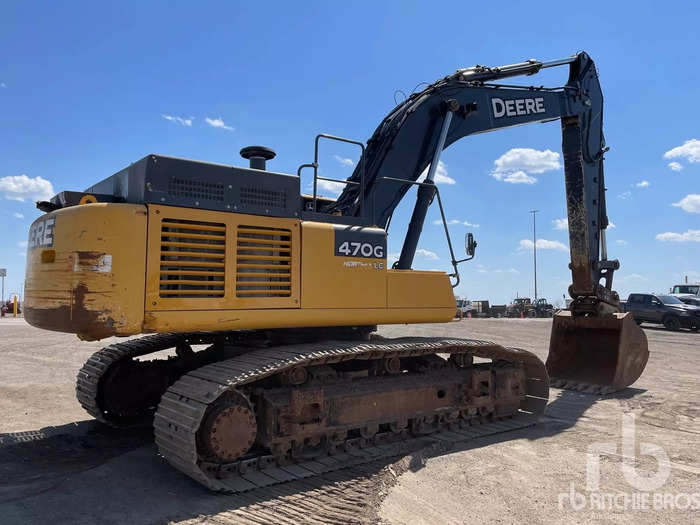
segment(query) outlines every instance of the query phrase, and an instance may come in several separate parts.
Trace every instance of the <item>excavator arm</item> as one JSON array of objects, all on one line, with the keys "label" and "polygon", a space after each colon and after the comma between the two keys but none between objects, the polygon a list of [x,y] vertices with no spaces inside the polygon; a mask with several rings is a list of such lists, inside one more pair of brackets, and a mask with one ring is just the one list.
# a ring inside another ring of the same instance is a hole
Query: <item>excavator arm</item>
[{"label": "excavator arm", "polygon": [[[571,255],[572,286],[570,292],[573,298],[590,310],[590,304],[602,301],[613,306],[617,306],[617,297],[612,291],[612,274],[619,266],[618,261],[606,261],[605,236],[604,231],[608,224],[605,208],[603,154],[606,149],[602,129],[603,97],[593,60],[583,52],[572,57],[549,62],[530,61],[494,68],[479,66],[460,70],[412,95],[385,118],[368,142],[364,154],[350,180],[359,183],[364,168],[364,197],[360,184],[350,184],[328,211],[351,215],[361,214],[361,200],[369,204],[375,225],[386,228],[393,212],[412,184],[398,181],[415,182],[428,167],[437,164],[441,150],[463,137],[529,123],[561,119],[563,138],[562,145],[564,161]],[[410,269],[427,208],[435,192],[430,187],[420,187],[417,203],[397,268]],[[556,88],[505,86],[492,82],[519,75],[533,75],[542,69],[569,64],[570,72],[566,85]],[[597,284],[605,277],[605,285]]]},{"label": "excavator arm", "polygon": [[[442,150],[462,137],[535,122],[561,121],[572,280],[569,290],[573,303],[569,311],[555,319],[548,363],[551,374],[566,383],[568,377],[574,377],[571,382],[617,389],[634,381],[644,368],[648,354],[645,336],[628,315],[619,314],[619,297],[612,289],[614,271],[619,268],[618,260],[608,260],[605,233],[608,223],[606,211],[603,157],[607,150],[603,133],[603,96],[594,62],[585,52],[568,58],[547,62],[533,60],[500,67],[478,66],[460,70],[411,95],[384,119],[370,139],[348,185],[336,201],[328,205],[324,211],[347,216],[370,215],[370,224],[387,228],[396,207],[409,189],[427,169],[425,180],[418,189],[416,202],[396,269],[411,268],[427,211],[435,195],[434,177]],[[541,69],[569,65],[569,76],[565,85],[557,88],[514,86],[495,82],[511,77],[537,74]],[[633,341],[634,351],[630,351],[626,340]]]}]

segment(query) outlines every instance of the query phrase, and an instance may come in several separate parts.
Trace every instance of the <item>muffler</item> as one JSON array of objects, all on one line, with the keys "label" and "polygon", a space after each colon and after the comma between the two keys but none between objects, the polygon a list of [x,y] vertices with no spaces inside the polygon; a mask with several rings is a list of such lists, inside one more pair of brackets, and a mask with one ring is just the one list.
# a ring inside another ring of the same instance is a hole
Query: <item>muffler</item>
[{"label": "muffler", "polygon": [[608,393],[623,389],[631,385],[639,378],[645,367],[649,357],[648,344],[645,333],[636,323],[631,313],[614,313],[600,317],[592,316],[572,316],[571,311],[561,311],[554,315],[549,351],[546,366],[552,385],[564,388]]}]

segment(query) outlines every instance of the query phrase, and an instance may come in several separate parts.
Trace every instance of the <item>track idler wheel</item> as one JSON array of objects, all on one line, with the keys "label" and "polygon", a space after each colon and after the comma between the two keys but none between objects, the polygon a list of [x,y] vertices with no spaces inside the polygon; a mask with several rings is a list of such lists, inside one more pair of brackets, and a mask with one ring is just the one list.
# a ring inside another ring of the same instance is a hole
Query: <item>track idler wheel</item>
[{"label": "track idler wheel", "polygon": [[243,456],[254,444],[257,433],[256,419],[252,405],[242,393],[235,391],[231,391],[222,396],[214,405],[210,407],[197,434],[197,441],[200,454],[209,460],[224,463],[232,462]]}]

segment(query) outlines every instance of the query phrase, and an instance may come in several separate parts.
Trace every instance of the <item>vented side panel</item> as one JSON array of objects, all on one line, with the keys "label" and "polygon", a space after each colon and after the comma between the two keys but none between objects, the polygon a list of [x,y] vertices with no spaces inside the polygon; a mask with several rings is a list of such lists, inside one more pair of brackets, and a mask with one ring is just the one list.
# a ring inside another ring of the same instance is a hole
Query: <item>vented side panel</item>
[{"label": "vented side panel", "polygon": [[292,239],[291,230],[287,229],[245,225],[240,225],[237,229],[236,254],[236,296],[253,298],[276,297],[290,297],[292,292]]},{"label": "vented side panel", "polygon": [[226,224],[218,223],[171,219],[163,219],[161,224],[159,297],[164,298],[216,298],[225,296]]},{"label": "vented side panel", "polygon": [[241,204],[254,206],[256,207],[283,208],[287,208],[287,194],[283,191],[277,191],[258,186],[248,186],[240,188],[240,200]]},{"label": "vented side panel", "polygon": [[188,198],[222,202],[224,201],[224,184],[218,183],[194,180],[172,177],[168,184],[168,195],[172,197]]},{"label": "vented side panel", "polygon": [[[242,213],[219,212],[164,205],[148,205],[148,225],[145,312],[172,311],[207,311],[216,317],[218,323],[238,319],[243,323],[250,323],[249,313],[239,317],[235,310],[249,311],[277,309],[300,308],[300,270],[301,224],[298,219],[256,216]],[[184,327],[179,322],[168,327],[168,331],[184,331]]]}]

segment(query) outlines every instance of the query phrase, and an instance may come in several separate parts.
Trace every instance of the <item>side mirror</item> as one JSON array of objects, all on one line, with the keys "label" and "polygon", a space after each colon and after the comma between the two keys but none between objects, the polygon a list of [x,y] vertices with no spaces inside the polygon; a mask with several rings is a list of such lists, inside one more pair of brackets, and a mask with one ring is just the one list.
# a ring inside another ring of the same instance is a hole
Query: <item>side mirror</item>
[{"label": "side mirror", "polygon": [[466,254],[471,257],[475,256],[475,251],[478,243],[474,239],[472,232],[466,234],[465,241],[465,246]]}]

